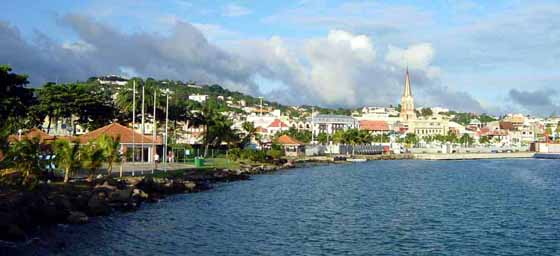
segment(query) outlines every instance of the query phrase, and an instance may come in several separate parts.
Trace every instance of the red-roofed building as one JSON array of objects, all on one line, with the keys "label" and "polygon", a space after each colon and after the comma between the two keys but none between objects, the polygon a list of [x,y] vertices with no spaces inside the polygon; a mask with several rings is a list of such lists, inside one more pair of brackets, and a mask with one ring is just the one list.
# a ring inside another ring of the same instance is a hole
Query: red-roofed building
[{"label": "red-roofed building", "polygon": [[283,146],[285,153],[286,156],[297,156],[304,155],[305,151],[305,144],[302,142],[290,136],[286,135],[281,135],[283,136],[278,137],[275,142]]},{"label": "red-roofed building", "polygon": [[140,161],[142,149],[143,145],[144,157],[143,161],[151,162],[153,158],[154,146],[156,147],[163,144],[161,136],[153,140],[152,136],[147,136],[137,132],[130,128],[124,126],[118,123],[113,123],[80,136],[79,137],[80,143],[87,143],[91,141],[96,140],[103,135],[109,136],[115,139],[120,137],[121,151],[124,152],[131,150],[134,146],[135,150],[135,161]]},{"label": "red-roofed building", "polygon": [[267,129],[269,134],[272,135],[276,134],[278,132],[285,131],[289,130],[289,126],[285,123],[279,119],[274,119],[268,126],[266,129]]},{"label": "red-roofed building", "polygon": [[373,134],[384,134],[389,132],[390,131],[389,124],[385,121],[379,121],[365,120],[361,120],[360,123],[360,130],[363,130],[368,131]]}]

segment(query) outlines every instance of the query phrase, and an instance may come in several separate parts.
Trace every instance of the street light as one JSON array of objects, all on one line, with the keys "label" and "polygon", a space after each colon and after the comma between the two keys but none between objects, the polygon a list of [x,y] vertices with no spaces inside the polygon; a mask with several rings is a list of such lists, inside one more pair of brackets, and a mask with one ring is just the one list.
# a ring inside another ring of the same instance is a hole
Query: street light
[{"label": "street light", "polygon": [[169,95],[170,91],[167,87],[165,90],[166,98],[166,117],[165,124],[164,145],[164,153],[163,151],[164,157],[164,172],[167,172],[168,162],[167,156],[168,152],[168,124],[169,104]]}]

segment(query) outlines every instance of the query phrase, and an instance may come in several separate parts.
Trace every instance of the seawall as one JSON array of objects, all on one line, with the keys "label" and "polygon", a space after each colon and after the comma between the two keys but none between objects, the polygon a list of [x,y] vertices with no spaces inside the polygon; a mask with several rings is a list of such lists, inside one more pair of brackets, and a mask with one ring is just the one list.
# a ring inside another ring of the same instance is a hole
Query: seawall
[{"label": "seawall", "polygon": [[489,159],[496,159],[519,158],[532,158],[536,154],[533,152],[516,152],[514,153],[465,153],[443,154],[414,154],[414,159],[425,160],[468,160]]}]

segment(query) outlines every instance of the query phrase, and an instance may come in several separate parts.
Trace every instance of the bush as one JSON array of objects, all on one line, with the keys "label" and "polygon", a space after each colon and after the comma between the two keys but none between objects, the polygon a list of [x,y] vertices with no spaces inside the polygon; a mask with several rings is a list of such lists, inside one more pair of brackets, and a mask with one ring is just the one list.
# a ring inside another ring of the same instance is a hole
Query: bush
[{"label": "bush", "polygon": [[274,160],[279,159],[283,156],[284,156],[284,152],[285,151],[276,149],[272,149],[268,151],[267,151],[266,155]]}]

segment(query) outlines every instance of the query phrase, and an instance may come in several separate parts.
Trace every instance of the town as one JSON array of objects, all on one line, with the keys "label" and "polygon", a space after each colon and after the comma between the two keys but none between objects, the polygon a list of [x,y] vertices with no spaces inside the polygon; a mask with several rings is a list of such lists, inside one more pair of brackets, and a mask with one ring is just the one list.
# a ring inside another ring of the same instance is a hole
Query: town
[{"label": "town", "polygon": [[[560,116],[539,117],[515,113],[497,116],[481,113],[461,113],[442,107],[415,107],[413,93],[413,81],[407,69],[403,73],[403,90],[400,103],[393,106],[367,106],[351,109],[332,109],[315,106],[289,106],[225,89],[218,85],[205,85],[189,82],[133,78],[129,79],[113,75],[89,78],[86,82],[71,84],[58,84],[50,83],[34,91],[36,98],[31,99],[36,105],[11,106],[26,109],[12,118],[6,116],[4,125],[12,132],[11,140],[20,140],[38,135],[44,140],[69,139],[78,138],[83,144],[104,134],[121,138],[120,154],[128,153],[125,162],[153,163],[158,162],[180,162],[189,157],[208,157],[209,151],[237,148],[252,150],[269,150],[276,146],[281,147],[285,156],[292,157],[309,157],[314,156],[400,154],[412,153],[423,154],[525,152],[529,151],[554,152],[558,150],[553,143],[560,138]],[[5,67],[3,76],[14,76]],[[25,82],[20,81],[17,86],[23,86]],[[13,115],[19,112],[4,112]]]}]

